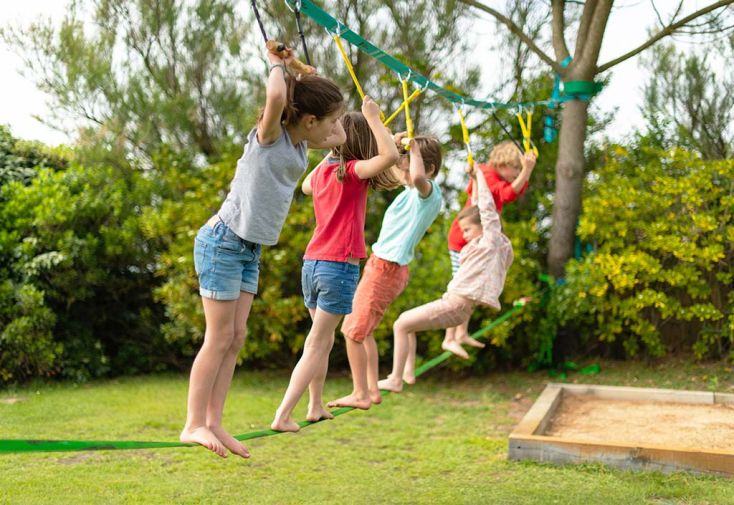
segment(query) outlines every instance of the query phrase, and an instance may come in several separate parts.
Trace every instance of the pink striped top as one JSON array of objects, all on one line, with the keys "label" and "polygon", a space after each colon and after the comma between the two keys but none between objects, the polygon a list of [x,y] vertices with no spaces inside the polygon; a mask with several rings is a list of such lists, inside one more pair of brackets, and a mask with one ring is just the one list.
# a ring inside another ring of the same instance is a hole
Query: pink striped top
[{"label": "pink striped top", "polygon": [[485,180],[480,171],[479,177],[475,177],[478,190],[478,195],[472,197],[474,203],[478,205],[480,212],[480,217],[483,231],[481,235],[470,241],[461,251],[459,259],[460,267],[446,289],[448,293],[465,297],[476,303],[488,305],[496,310],[500,309],[499,297],[502,292],[507,272],[513,262],[513,252],[510,240],[503,234],[499,217],[494,200]]}]

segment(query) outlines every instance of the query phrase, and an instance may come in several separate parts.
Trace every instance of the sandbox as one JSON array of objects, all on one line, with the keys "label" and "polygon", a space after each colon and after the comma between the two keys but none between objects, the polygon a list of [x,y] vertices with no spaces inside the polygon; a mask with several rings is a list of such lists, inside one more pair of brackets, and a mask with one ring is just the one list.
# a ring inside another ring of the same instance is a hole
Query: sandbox
[{"label": "sandbox", "polygon": [[570,463],[598,462],[625,469],[671,471],[685,471],[734,475],[734,395],[713,392],[587,385],[549,384],[509,437],[509,458],[515,460],[531,460],[561,464]]}]

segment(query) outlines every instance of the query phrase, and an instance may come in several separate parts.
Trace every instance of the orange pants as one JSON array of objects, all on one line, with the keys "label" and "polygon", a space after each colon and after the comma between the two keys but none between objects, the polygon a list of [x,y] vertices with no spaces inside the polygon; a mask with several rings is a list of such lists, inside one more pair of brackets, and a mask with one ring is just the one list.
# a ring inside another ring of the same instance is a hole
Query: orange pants
[{"label": "orange pants", "polygon": [[357,342],[361,342],[372,333],[380,322],[387,308],[402,292],[408,284],[409,272],[407,266],[402,266],[396,263],[384,260],[372,254],[366,263],[354,296],[353,305],[353,311],[345,317],[341,330],[345,336]]}]

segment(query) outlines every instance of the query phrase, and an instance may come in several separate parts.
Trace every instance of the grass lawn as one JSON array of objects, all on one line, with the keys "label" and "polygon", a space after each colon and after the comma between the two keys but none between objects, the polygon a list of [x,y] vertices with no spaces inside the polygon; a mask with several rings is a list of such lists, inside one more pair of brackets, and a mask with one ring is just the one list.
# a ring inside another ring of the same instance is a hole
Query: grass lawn
[{"label": "grass lawn", "polygon": [[[635,473],[614,470],[598,465],[560,467],[506,461],[507,436],[549,380],[547,373],[496,373],[478,378],[457,378],[441,370],[430,372],[415,385],[367,412],[353,412],[305,429],[301,432],[248,441],[253,457],[247,461],[232,457],[223,460],[200,448],[64,453],[0,454],[0,504],[81,504],[186,503],[319,504],[324,503],[365,504],[734,504],[734,479],[683,474]],[[103,381],[83,385],[51,384],[0,391],[0,438],[143,440],[175,440],[185,418],[186,377],[166,375]],[[722,364],[697,365],[681,360],[656,364],[603,362],[600,376],[571,375],[568,380],[601,384],[731,391],[732,369]],[[237,434],[267,427],[287,383],[288,373],[242,372],[236,375],[225,412],[227,427]],[[347,393],[351,385],[347,376],[332,373],[327,382],[327,398]],[[299,419],[306,415],[304,403],[297,409]]]}]

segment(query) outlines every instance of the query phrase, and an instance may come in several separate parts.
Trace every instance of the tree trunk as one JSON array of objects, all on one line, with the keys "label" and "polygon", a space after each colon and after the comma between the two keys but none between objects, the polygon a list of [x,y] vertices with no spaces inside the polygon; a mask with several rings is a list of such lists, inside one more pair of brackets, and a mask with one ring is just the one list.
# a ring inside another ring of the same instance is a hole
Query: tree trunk
[{"label": "tree trunk", "polygon": [[574,244],[576,226],[580,210],[585,161],[584,154],[584,145],[586,134],[586,124],[588,112],[588,101],[572,100],[564,104],[561,115],[561,128],[559,134],[559,147],[556,165],[556,190],[553,204],[551,236],[549,244],[548,261],[549,274],[557,278],[563,276],[565,263],[572,257]]}]

